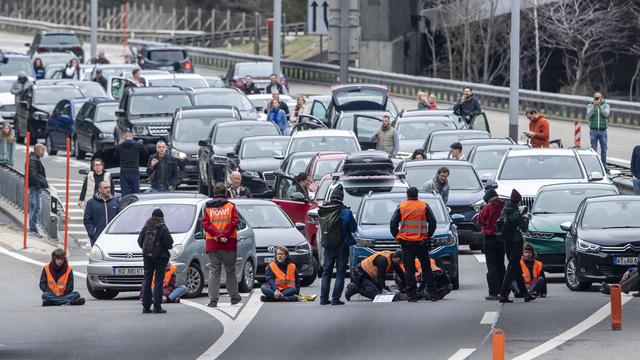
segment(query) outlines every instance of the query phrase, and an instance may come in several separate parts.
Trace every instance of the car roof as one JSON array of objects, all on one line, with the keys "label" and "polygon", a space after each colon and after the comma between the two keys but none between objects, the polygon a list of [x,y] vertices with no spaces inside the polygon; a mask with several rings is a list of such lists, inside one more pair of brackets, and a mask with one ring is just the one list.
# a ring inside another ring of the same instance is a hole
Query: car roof
[{"label": "car roof", "polygon": [[575,156],[573,149],[559,148],[535,148],[533,149],[519,149],[516,151],[509,151],[506,155],[509,157],[515,157],[538,156],[548,155],[555,156]]},{"label": "car roof", "polygon": [[586,189],[616,189],[615,185],[611,184],[604,183],[590,182],[576,182],[572,183],[568,183],[552,184],[544,185],[540,187],[539,192],[545,191],[560,190]]},{"label": "car roof", "polygon": [[186,73],[173,73],[163,74],[160,73],[156,74],[148,74],[145,78],[145,80],[155,80],[176,79],[204,79],[203,75],[198,74]]},{"label": "car roof", "polygon": [[133,69],[138,68],[140,67],[136,64],[125,63],[123,64],[88,64],[94,67],[100,69],[105,69],[116,68],[114,69],[122,68]]},{"label": "car roof", "polygon": [[436,130],[432,132],[431,132],[430,136],[445,134],[483,134],[488,132],[484,130],[459,129],[444,129],[442,130]]},{"label": "car roof", "polygon": [[438,115],[439,116],[425,116],[405,117],[401,117],[397,119],[397,124],[406,123],[436,122],[455,122],[456,120],[446,116],[442,116]]},{"label": "car roof", "polygon": [[4,55],[6,57],[10,57],[17,58],[19,57],[29,59],[31,58],[27,55],[22,53],[7,51],[1,51],[0,54]]},{"label": "car roof", "polygon": [[330,88],[331,92],[350,90],[375,89],[376,90],[388,90],[388,87],[386,85],[376,84],[344,84],[342,85],[335,85]]},{"label": "car roof", "polygon": [[409,187],[408,183],[404,180],[394,175],[383,175],[361,176],[357,176],[340,174],[337,179],[334,178],[334,184],[338,183],[342,183],[344,187],[362,187],[366,186],[377,185],[377,184],[387,186],[391,185],[395,187],[395,186],[399,186],[405,188]]},{"label": "car roof", "polygon": [[[368,194],[362,200],[377,199],[406,199],[406,193],[397,192],[393,193],[394,192],[374,193]],[[419,198],[436,199],[440,198],[440,196],[433,193],[425,192],[419,192]]]},{"label": "car roof", "polygon": [[187,94],[186,90],[184,90],[178,87],[130,87],[131,95],[140,93],[141,94]]},{"label": "car roof", "polygon": [[241,126],[251,125],[260,126],[275,126],[273,123],[265,121],[251,120],[239,120],[237,121],[233,121],[217,123],[213,126],[216,127]]},{"label": "car roof", "polygon": [[454,115],[453,109],[433,109],[435,110],[427,109],[414,109],[412,110],[405,110],[401,112],[398,116],[400,118],[416,117],[420,117],[443,116]]},{"label": "car roof", "polygon": [[349,153],[341,152],[333,152],[331,153],[320,153],[314,156],[316,159],[316,161],[321,160],[341,160],[346,158],[348,154]]},{"label": "car roof", "polygon": [[277,204],[269,200],[263,199],[241,198],[236,198],[232,199],[229,199],[229,201],[237,205],[262,205],[279,207]]},{"label": "car roof", "polygon": [[183,112],[190,113],[201,113],[205,115],[218,116],[228,116],[230,113],[232,118],[238,115],[234,106],[226,105],[195,105],[193,106],[185,106],[177,109],[177,113]]},{"label": "car roof", "polygon": [[499,150],[510,149],[517,150],[523,149],[527,149],[531,148],[529,147],[525,144],[479,144],[475,147],[476,151],[477,152],[488,151]]},{"label": "car roof", "polygon": [[441,166],[450,167],[461,166],[470,167],[473,165],[467,161],[461,160],[437,159],[426,159],[424,160],[412,161],[408,161],[404,162],[404,167],[406,168],[428,166]]},{"label": "car roof", "polygon": [[162,193],[155,197],[145,197],[146,194],[136,194],[139,200],[129,206],[152,205],[168,204],[187,205],[197,205],[201,203],[205,202],[209,200],[206,196],[198,193]]},{"label": "car roof", "polygon": [[607,195],[603,196],[600,196],[588,198],[585,199],[586,202],[605,202],[628,201],[640,201],[640,196],[634,195]]},{"label": "car roof", "polygon": [[296,132],[291,138],[305,138],[325,136],[340,137],[352,137],[354,136],[353,132],[349,130],[331,129],[311,129],[313,130],[308,130]]},{"label": "car roof", "polygon": [[236,93],[240,93],[237,89],[233,88],[196,88],[191,90],[194,94],[207,93]]},{"label": "car roof", "polygon": [[87,101],[93,103],[94,103],[97,105],[116,104],[116,105],[119,104],[119,101],[113,99],[107,98],[98,97],[96,98],[92,98]]},{"label": "car roof", "polygon": [[255,136],[248,136],[241,138],[241,142],[264,140],[283,140],[288,141],[290,137],[289,136],[281,135],[259,135]]}]

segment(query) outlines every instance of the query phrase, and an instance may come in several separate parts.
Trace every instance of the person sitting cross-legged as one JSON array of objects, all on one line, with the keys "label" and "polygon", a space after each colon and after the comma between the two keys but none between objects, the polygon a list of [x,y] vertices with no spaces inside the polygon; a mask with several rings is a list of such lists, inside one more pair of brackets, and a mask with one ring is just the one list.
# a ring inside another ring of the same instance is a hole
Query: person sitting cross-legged
[{"label": "person sitting cross-legged", "polygon": [[60,249],[56,249],[52,253],[50,262],[44,266],[41,275],[39,285],[42,292],[42,306],[71,305],[84,305],[85,300],[78,292],[74,291],[74,281],[73,272],[67,260],[64,250]]},{"label": "person sitting cross-legged", "polygon": [[264,302],[272,302],[279,301],[286,302],[309,301],[313,301],[316,296],[304,296],[300,295],[300,278],[298,275],[296,266],[289,257],[289,253],[286,247],[278,246],[275,252],[275,260],[267,265],[265,271],[265,275],[267,283],[261,286],[262,295],[260,300]]},{"label": "person sitting cross-legged", "polygon": [[[433,274],[436,285],[438,296],[442,299],[453,290],[453,285],[448,275],[445,270],[437,266],[435,259],[430,258],[431,269]],[[421,286],[422,274],[422,268],[418,259],[415,259],[416,272],[415,277],[418,284],[418,294],[428,300],[430,299],[429,293]],[[399,276],[394,273],[394,281],[401,294],[406,294],[406,282],[404,276]],[[404,274],[405,270],[404,264],[401,261],[400,266]]]},{"label": "person sitting cross-legged", "polygon": [[[163,284],[163,292],[164,302],[169,303],[179,303],[181,297],[185,295],[189,291],[185,285],[181,285],[176,287],[176,273],[175,275],[177,269],[175,265],[169,262],[166,270],[164,275]],[[152,291],[155,286],[155,273],[151,284]],[[144,287],[140,291],[140,300],[144,299],[143,296]]]},{"label": "person sitting cross-legged", "polygon": [[[543,269],[543,263],[539,260],[536,259],[535,250],[532,244],[526,242],[523,247],[523,254],[520,263],[525,284],[528,292],[532,295],[538,297],[546,297],[547,289],[546,281]],[[512,286],[515,297],[523,297],[523,295],[519,293],[518,289],[514,281],[514,285]]]}]

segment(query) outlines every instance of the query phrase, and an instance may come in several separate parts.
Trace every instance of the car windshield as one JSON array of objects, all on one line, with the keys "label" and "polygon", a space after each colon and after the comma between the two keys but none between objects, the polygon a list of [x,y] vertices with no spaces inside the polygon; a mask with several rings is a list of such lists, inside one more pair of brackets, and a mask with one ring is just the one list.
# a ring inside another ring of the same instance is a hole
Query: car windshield
[{"label": "car windshield", "polygon": [[229,119],[219,118],[182,118],[175,122],[175,127],[172,133],[173,139],[178,142],[194,142],[194,143],[203,138],[203,134],[209,134],[213,126],[218,123],[226,121]]},{"label": "car windshield", "polygon": [[[359,221],[360,225],[388,225],[393,214],[401,202],[405,200],[404,198],[384,199],[377,198],[375,199],[369,199],[363,203],[363,207],[360,214]],[[438,223],[447,223],[448,221],[442,202],[435,199],[426,200],[424,199],[420,199],[427,203]]]},{"label": "car windshield", "polygon": [[431,143],[428,152],[438,152],[449,151],[451,144],[459,141],[462,139],[466,139],[489,138],[490,136],[488,133],[484,134],[482,133],[464,134],[457,134],[453,133],[445,134],[439,134],[435,133],[431,135]]},{"label": "car windshield", "polygon": [[110,67],[100,68],[102,71],[102,75],[104,78],[108,78],[114,76],[130,75],[133,70],[134,69],[138,67],[134,66],[124,66],[122,67]]},{"label": "car windshield", "polygon": [[272,135],[279,135],[279,129],[270,123],[257,123],[253,125],[246,125],[226,126],[218,129],[212,142],[214,144],[236,144],[241,138],[249,136]]},{"label": "car windshield", "polygon": [[253,77],[262,78],[268,78],[273,72],[273,65],[270,63],[252,63],[250,64],[238,64],[236,65],[234,77],[237,78],[244,78],[247,74]]},{"label": "car windshield", "polygon": [[328,159],[322,160],[317,161],[315,167],[315,171],[313,175],[313,181],[319,181],[327,174],[333,173],[338,165],[342,160],[340,159]]},{"label": "car windshield", "polygon": [[154,87],[171,87],[176,86],[190,88],[207,88],[208,86],[204,79],[196,78],[171,78],[167,79],[153,79],[149,80],[149,86]]},{"label": "car windshield", "polygon": [[317,136],[313,137],[306,137],[296,138],[292,140],[288,153],[292,153],[304,151],[333,151],[349,153],[361,150],[359,149],[358,143],[354,138],[343,136]]},{"label": "car windshield", "polygon": [[614,201],[597,201],[587,204],[582,221],[581,227],[584,229],[597,229],[620,228],[640,228],[640,205],[640,201],[636,200],[618,200]]},{"label": "car windshield", "polygon": [[440,130],[456,129],[456,125],[454,121],[428,121],[416,122],[418,121],[404,122],[400,121],[397,125],[396,128],[400,140],[405,139],[426,139],[433,131]]},{"label": "car windshield", "polygon": [[310,161],[314,154],[309,154],[311,155],[307,155],[299,157],[295,157],[291,158],[284,170],[285,173],[289,174],[296,175],[306,170]]},{"label": "car windshield", "polygon": [[67,64],[68,64],[71,59],[75,58],[75,55],[71,53],[47,53],[43,54],[38,55],[41,59],[45,66],[49,64],[62,64],[62,69]]},{"label": "car windshield", "polygon": [[106,99],[107,95],[103,87],[99,83],[90,81],[82,81],[77,83],[77,84],[81,91],[85,96],[87,98],[102,97]]},{"label": "car windshield", "polygon": [[580,155],[580,157],[587,172],[590,176],[593,172],[597,172],[604,176],[603,171],[600,160],[599,159],[597,155]]},{"label": "car windshield", "polygon": [[253,229],[285,228],[292,228],[293,226],[291,222],[277,205],[260,205],[236,204],[240,215],[242,216]]},{"label": "car windshield", "polygon": [[[448,179],[450,190],[478,190],[482,189],[482,185],[476,174],[474,169],[470,166],[450,166],[448,168],[450,172]],[[441,165],[434,165],[432,166],[415,166],[406,168],[406,178],[410,186],[414,186],[421,190],[423,184],[428,180],[432,179],[436,174]]]},{"label": "car windshield", "polygon": [[95,122],[101,122],[116,121],[115,111],[118,109],[118,103],[113,103],[115,104],[99,105],[97,108],[97,112]]},{"label": "car windshield", "polygon": [[249,111],[253,109],[253,104],[247,99],[245,95],[238,93],[227,92],[213,93],[206,93],[195,94],[195,103],[198,105],[210,105],[233,106],[237,108],[241,111]]},{"label": "car windshield", "polygon": [[582,179],[583,175],[577,159],[573,156],[543,155],[537,156],[514,156],[506,158],[502,169],[498,177],[501,180],[526,180],[549,179]]},{"label": "car windshield", "polygon": [[355,102],[372,102],[382,106],[385,104],[387,97],[384,91],[376,90],[360,89],[362,90],[351,91],[347,91],[339,92],[334,95],[336,106],[343,106],[348,103]]},{"label": "car windshield", "polygon": [[32,77],[34,72],[32,66],[30,59],[25,57],[23,58],[19,58],[7,57],[8,62],[6,64],[0,63],[0,76],[17,76],[20,71],[24,71],[27,75]]},{"label": "car windshield", "polygon": [[9,92],[15,80],[7,79],[4,79],[0,80],[0,93]]},{"label": "car windshield", "polygon": [[156,62],[165,62],[169,63],[180,62],[184,60],[187,56],[185,52],[181,50],[164,49],[162,50],[150,50],[147,54],[149,60]]},{"label": "car windshield", "polygon": [[477,150],[474,156],[472,163],[475,167],[478,170],[497,169],[499,166],[501,161],[508,149],[500,149],[484,151]]},{"label": "car windshield", "polygon": [[581,201],[585,199],[585,198],[606,195],[614,195],[617,193],[612,189],[567,189],[565,190],[550,190],[540,192],[535,201],[532,213],[541,213],[545,214],[552,213],[575,213]]},{"label": "car windshield", "polygon": [[133,115],[160,114],[173,114],[176,108],[192,105],[189,97],[185,94],[153,94],[144,95],[140,95],[132,96],[130,102],[130,114]]},{"label": "car windshield", "polygon": [[52,104],[50,105],[56,104],[60,101],[65,99],[82,98],[84,97],[80,90],[74,87],[53,87],[51,88],[45,88],[37,89],[34,93],[34,98],[33,103],[36,104],[45,105]]},{"label": "car windshield", "polygon": [[165,223],[168,229],[172,234],[177,233],[185,233],[191,228],[194,222],[196,214],[196,205],[168,204],[150,204],[148,205],[137,205],[126,207],[110,225],[107,231],[108,234],[139,234],[148,218],[150,217],[154,209],[160,208],[164,214]]},{"label": "car windshield", "polygon": [[81,46],[79,41],[74,34],[47,34],[49,35],[42,36],[40,45],[47,46]]},{"label": "car windshield", "polygon": [[243,147],[241,157],[242,159],[265,158],[271,158],[275,152],[284,153],[286,146],[288,143],[288,137],[282,137],[282,139],[256,140],[245,141]]}]

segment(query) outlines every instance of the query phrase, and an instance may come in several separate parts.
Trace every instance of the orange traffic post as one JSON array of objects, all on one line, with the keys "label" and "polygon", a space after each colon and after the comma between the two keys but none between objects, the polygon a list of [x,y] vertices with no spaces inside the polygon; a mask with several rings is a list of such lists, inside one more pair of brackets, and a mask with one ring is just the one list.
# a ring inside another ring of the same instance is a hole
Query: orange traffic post
[{"label": "orange traffic post", "polygon": [[69,185],[70,171],[70,137],[66,137],[66,181],[65,204],[65,213],[64,236],[64,250],[66,254],[68,245],[68,233],[69,211],[69,189],[70,183]]},{"label": "orange traffic post", "polygon": [[621,287],[617,284],[611,284],[610,287],[610,292],[611,314],[611,322],[612,330],[622,330],[622,315],[621,292]]},{"label": "orange traffic post", "polygon": [[505,360],[505,334],[503,330],[499,329],[495,329],[492,334],[492,360]]},{"label": "orange traffic post", "polygon": [[25,168],[25,179],[24,196],[23,207],[24,211],[23,226],[23,248],[27,248],[28,225],[28,221],[29,203],[28,198],[29,190],[28,192],[29,182],[29,173],[30,151],[30,133],[31,132],[27,131],[26,136],[26,145]]},{"label": "orange traffic post", "polygon": [[580,120],[576,118],[574,121],[574,146],[578,148],[581,146],[581,124]]}]

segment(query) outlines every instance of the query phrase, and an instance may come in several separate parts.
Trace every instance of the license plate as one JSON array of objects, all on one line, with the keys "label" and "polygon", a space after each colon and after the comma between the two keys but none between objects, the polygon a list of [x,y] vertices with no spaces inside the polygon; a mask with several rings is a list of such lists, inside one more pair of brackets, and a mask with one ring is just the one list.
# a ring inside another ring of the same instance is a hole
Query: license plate
[{"label": "license plate", "polygon": [[275,261],[275,258],[271,257],[267,258],[263,258],[265,259],[263,260],[265,264],[268,264]]},{"label": "license plate", "polygon": [[638,262],[638,257],[614,257],[613,262],[616,265],[636,265]]},{"label": "license plate", "polygon": [[118,268],[114,268],[114,275],[144,275],[144,272],[142,267],[122,267]]}]

